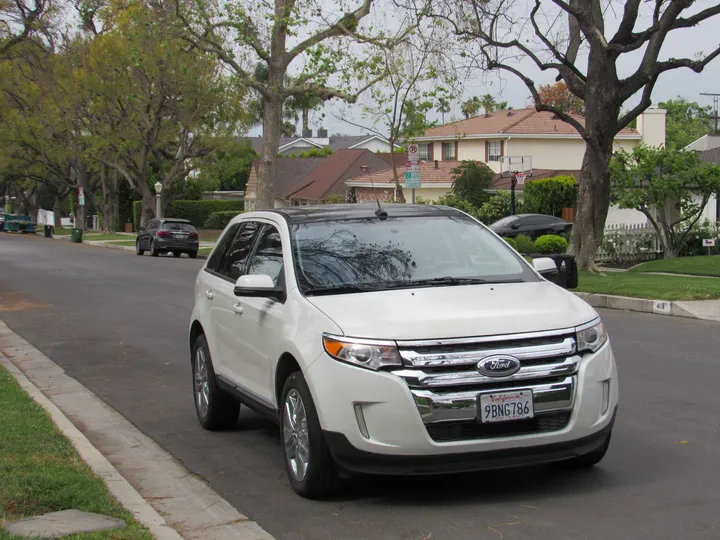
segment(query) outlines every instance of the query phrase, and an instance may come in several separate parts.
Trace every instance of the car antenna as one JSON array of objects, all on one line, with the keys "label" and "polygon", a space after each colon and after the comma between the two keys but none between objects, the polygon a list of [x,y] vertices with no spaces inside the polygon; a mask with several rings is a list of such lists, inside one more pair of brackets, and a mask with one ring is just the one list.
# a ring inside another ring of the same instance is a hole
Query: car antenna
[{"label": "car antenna", "polygon": [[382,208],[378,197],[378,199],[376,199],[378,207],[379,208],[375,211],[375,215],[381,219],[384,219],[388,217],[388,216],[387,212]]}]

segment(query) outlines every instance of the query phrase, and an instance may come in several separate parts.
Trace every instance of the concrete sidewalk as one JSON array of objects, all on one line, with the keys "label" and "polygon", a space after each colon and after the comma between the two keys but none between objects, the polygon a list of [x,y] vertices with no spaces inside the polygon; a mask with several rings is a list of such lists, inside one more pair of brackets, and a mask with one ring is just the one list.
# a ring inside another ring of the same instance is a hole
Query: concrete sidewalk
[{"label": "concrete sidewalk", "polygon": [[720,322],[720,299],[697,301],[677,301],[655,300],[609,295],[576,292],[576,295],[584,300],[594,307],[599,308],[612,309],[681,317]]}]

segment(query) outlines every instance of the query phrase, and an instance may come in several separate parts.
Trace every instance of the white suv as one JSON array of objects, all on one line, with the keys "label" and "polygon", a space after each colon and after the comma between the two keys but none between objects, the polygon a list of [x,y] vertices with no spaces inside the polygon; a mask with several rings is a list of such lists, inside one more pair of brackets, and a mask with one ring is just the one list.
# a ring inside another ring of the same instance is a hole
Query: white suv
[{"label": "white suv", "polygon": [[536,259],[532,266],[480,222],[455,209],[425,205],[354,205],[291,208],[245,213],[232,220],[197,278],[190,334],[195,403],[199,421],[207,429],[229,429],[236,423],[241,403],[279,423],[289,481],[298,494],[314,498],[334,488],[340,476],[354,473],[415,474],[454,472],[558,461],[577,466],[592,466],[602,459],[608,448],[618,400],[618,379],[612,350],[598,314],[579,298],[541,277],[556,267],[551,259]]}]

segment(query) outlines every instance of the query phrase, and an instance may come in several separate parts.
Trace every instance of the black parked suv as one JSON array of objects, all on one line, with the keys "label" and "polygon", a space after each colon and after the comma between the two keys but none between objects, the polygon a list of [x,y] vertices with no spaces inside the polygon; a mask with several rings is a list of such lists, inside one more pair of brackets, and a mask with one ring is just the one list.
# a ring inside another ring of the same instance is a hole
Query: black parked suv
[{"label": "black parked suv", "polygon": [[192,259],[197,257],[199,246],[199,237],[197,232],[190,221],[182,219],[154,219],[149,221],[145,227],[138,232],[136,243],[136,255],[142,255],[147,251],[153,256],[157,256],[161,253],[172,252],[175,257],[180,257],[182,253],[187,253]]},{"label": "black parked suv", "polygon": [[572,228],[572,223],[556,217],[540,214],[520,214],[503,218],[490,225],[491,229],[500,236],[509,237],[515,237],[520,234],[524,234],[529,236],[534,239],[545,234],[553,234],[570,233]]}]

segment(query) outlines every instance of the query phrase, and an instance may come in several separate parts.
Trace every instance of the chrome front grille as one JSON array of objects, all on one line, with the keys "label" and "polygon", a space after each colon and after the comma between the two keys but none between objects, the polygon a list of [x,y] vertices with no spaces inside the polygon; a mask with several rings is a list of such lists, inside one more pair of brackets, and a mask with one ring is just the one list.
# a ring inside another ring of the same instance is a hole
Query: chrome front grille
[{"label": "chrome front grille", "polygon": [[[397,342],[405,366],[391,371],[408,385],[418,410],[432,438],[439,442],[523,435],[559,430],[566,426],[574,403],[577,381],[576,375],[582,358],[576,351],[576,341],[574,329],[533,334],[520,334],[490,337],[416,342]],[[480,393],[516,388],[531,389],[533,393],[535,418],[494,424],[481,424],[477,418],[477,400]],[[515,374],[505,377],[492,377],[481,374],[476,368],[479,361],[494,355],[510,355],[520,361],[520,369]]]}]

